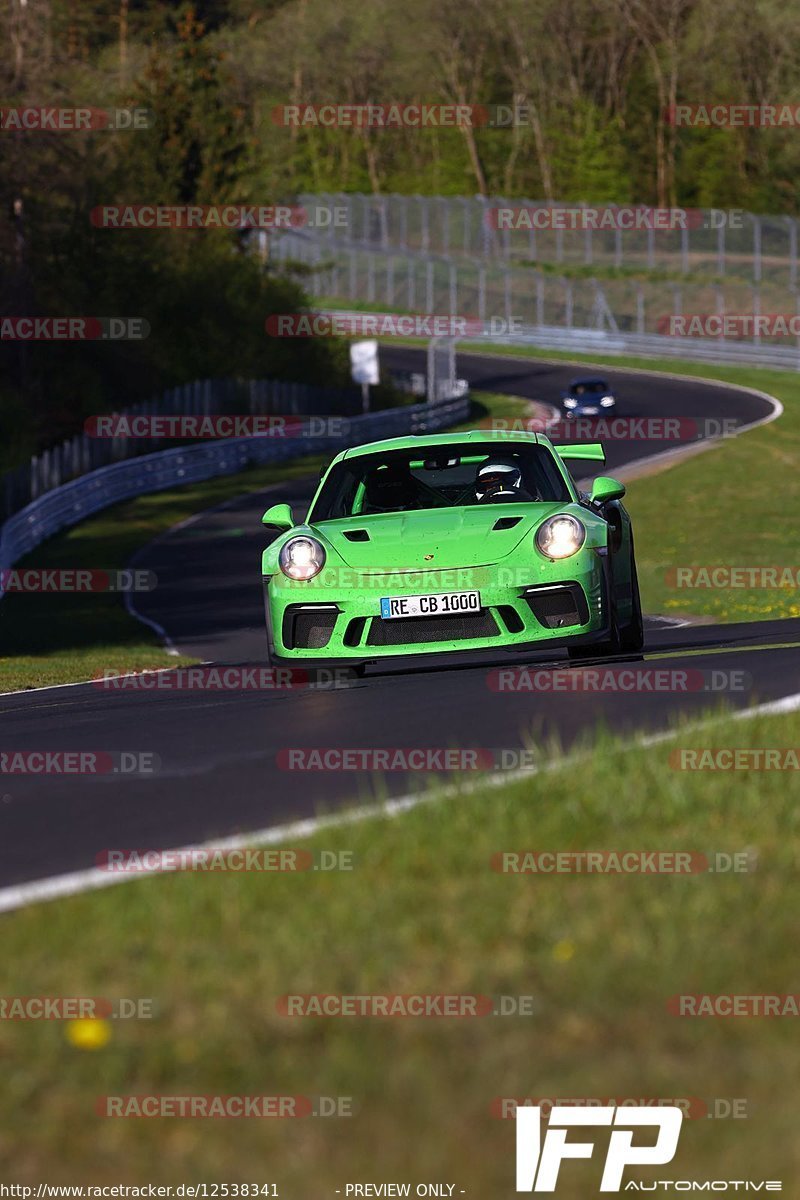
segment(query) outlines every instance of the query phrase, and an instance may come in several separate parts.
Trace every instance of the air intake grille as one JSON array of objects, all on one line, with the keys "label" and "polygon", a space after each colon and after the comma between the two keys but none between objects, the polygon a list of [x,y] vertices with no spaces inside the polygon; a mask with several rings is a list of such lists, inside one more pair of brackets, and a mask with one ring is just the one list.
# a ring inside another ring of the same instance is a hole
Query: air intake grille
[{"label": "air intake grille", "polygon": [[559,628],[587,623],[589,617],[588,608],[583,591],[577,583],[562,587],[545,589],[531,589],[526,592],[525,597],[533,614],[540,623],[547,628]]},{"label": "air intake grille", "polygon": [[338,612],[338,608],[314,609],[294,606],[287,609],[284,616],[283,633],[283,640],[287,649],[321,649],[328,645],[332,634]]},{"label": "air intake grille", "polygon": [[498,629],[495,619],[487,609],[476,614],[388,620],[373,617],[367,641],[368,646],[391,646],[467,640],[496,636]]}]

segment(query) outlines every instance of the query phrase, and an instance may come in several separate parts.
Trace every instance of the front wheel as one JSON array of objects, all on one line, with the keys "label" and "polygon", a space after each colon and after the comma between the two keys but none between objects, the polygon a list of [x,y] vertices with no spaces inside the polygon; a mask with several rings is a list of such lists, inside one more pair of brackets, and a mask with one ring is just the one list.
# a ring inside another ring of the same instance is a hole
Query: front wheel
[{"label": "front wheel", "polygon": [[631,576],[632,610],[631,621],[620,633],[619,637],[621,650],[625,652],[637,652],[642,650],[644,645],[644,639],[643,618],[635,559],[632,552],[631,561]]},{"label": "front wheel", "polygon": [[622,654],[639,653],[643,648],[644,642],[643,619],[635,558],[631,547],[630,569],[631,573],[632,610],[630,622],[625,626],[620,627],[612,582],[610,601],[610,629],[608,638],[601,642],[593,644],[584,644],[569,648],[568,652],[570,659],[578,660],[599,657],[614,657]]}]

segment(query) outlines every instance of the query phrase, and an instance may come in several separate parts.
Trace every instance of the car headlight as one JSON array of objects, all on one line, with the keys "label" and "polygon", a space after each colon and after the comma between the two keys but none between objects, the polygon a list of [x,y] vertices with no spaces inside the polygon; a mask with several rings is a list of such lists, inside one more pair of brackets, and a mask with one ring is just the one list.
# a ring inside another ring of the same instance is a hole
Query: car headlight
[{"label": "car headlight", "polygon": [[581,549],[586,537],[586,529],[578,519],[568,514],[560,514],[546,520],[537,531],[535,540],[540,551],[552,560],[566,559]]},{"label": "car headlight", "polygon": [[573,398],[565,398],[563,403],[566,408],[575,408],[577,405],[577,401]]},{"label": "car headlight", "polygon": [[600,401],[600,405],[603,407],[611,407],[615,405],[615,398],[611,396],[603,396]]},{"label": "car headlight", "polygon": [[286,576],[294,580],[307,581],[313,578],[323,569],[326,559],[326,553],[321,543],[314,538],[301,536],[289,539],[282,547],[279,554],[279,564],[282,571]]}]

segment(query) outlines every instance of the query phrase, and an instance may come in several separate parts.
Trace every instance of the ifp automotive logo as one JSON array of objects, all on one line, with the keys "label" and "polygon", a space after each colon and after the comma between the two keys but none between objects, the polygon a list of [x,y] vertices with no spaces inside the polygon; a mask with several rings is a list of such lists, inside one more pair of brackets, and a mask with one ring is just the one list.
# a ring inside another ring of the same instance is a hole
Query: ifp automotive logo
[{"label": "ifp automotive logo", "polygon": [[[613,1126],[599,1190],[604,1193],[621,1191],[624,1170],[627,1165],[661,1165],[671,1162],[677,1149],[683,1115],[680,1106],[666,1106],[651,1110],[612,1106],[585,1108],[564,1105],[552,1107],[546,1134],[542,1142],[541,1128],[542,1112],[539,1107],[518,1107],[516,1114],[516,1192],[554,1192],[563,1159],[587,1159],[592,1157],[594,1146],[590,1141],[567,1143],[567,1130],[573,1126]],[[655,1126],[659,1132],[653,1145],[633,1145],[634,1130],[644,1126]]]}]

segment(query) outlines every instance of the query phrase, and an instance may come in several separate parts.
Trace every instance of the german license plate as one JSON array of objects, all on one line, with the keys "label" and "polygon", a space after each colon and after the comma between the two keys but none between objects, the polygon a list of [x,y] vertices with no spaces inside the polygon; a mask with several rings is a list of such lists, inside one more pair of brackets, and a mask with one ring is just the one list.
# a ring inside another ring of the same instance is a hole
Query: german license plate
[{"label": "german license plate", "polygon": [[442,615],[456,615],[480,612],[481,607],[479,590],[465,591],[409,596],[380,598],[381,618],[388,620],[393,619]]}]

